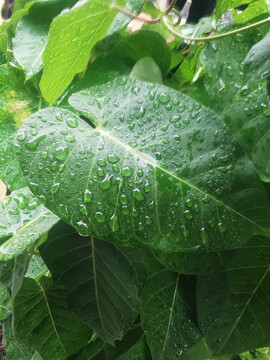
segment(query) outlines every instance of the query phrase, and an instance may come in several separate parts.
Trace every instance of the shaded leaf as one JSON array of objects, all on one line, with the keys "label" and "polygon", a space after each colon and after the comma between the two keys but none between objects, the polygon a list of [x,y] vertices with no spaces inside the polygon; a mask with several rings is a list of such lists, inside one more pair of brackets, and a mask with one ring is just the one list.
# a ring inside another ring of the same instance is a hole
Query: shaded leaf
[{"label": "shaded leaf", "polygon": [[155,360],[169,359],[173,360],[180,359],[184,353],[201,339],[201,335],[196,323],[196,318],[190,297],[194,296],[194,292],[193,288],[184,277],[176,273],[170,271],[160,266],[160,270],[152,274],[149,278],[141,298],[142,305],[141,316],[142,327],[145,332],[148,344],[151,350],[152,356]]},{"label": "shaded leaf", "polygon": [[10,315],[12,306],[11,297],[8,289],[4,284],[0,282],[0,320],[4,320],[5,319]]},{"label": "shaded leaf", "polygon": [[259,348],[257,347],[269,346],[270,302],[270,285],[269,266],[270,254],[269,239],[261,237],[254,237],[244,248],[236,249],[222,254],[223,266],[218,272],[209,277],[203,276],[199,276],[197,281],[198,287],[197,303],[199,323],[202,331],[210,348],[214,350],[215,354],[224,354],[240,353],[244,351]]},{"label": "shaded leaf", "polygon": [[4,262],[2,260],[0,263],[0,281],[8,287],[10,291],[11,297],[14,298],[21,286],[23,280],[26,264],[27,258],[27,254],[25,253],[15,258],[15,259]]},{"label": "shaded leaf", "polygon": [[33,279],[25,278],[21,288],[16,297],[14,303],[14,327],[16,337],[26,345],[38,351],[44,360],[53,359],[66,360],[67,356],[75,353],[87,344],[88,340],[91,335],[91,330],[84,324],[78,320],[68,307],[66,301],[65,294],[62,289],[53,284],[50,279],[43,277],[38,285]]},{"label": "shaded leaf", "polygon": [[[157,86],[121,77],[101,86],[97,86],[70,96],[70,103],[91,121],[94,128],[68,110],[49,108],[34,114],[19,132],[16,142],[20,163],[32,191],[43,198],[47,207],[83,234],[96,236],[104,240],[128,246],[138,245],[157,250],[176,252],[180,250],[217,249],[236,247],[246,242],[253,232],[268,234],[268,219],[265,215],[270,212],[264,189],[252,165],[242,152],[221,120],[212,112],[190,98],[164,86]],[[36,122],[37,136],[31,136],[31,122]],[[48,168],[45,173],[40,167]]]},{"label": "shaded leaf", "polygon": [[0,66],[0,177],[10,190],[14,190],[26,186],[23,176],[14,152],[13,142],[12,138],[20,127],[25,119],[40,108],[40,99],[36,91],[32,88],[30,84],[25,84],[24,72],[8,64]]},{"label": "shaded leaf", "polygon": [[234,8],[235,8],[241,5],[245,5],[250,3],[254,1],[255,0],[217,0],[216,7],[213,15],[216,19],[218,18],[228,10]]},{"label": "shaded leaf", "polygon": [[0,247],[0,260],[9,260],[21,254],[42,235],[50,229],[55,224],[59,221],[59,218],[42,205],[38,201],[28,188],[24,188],[13,192],[11,195],[6,197],[0,204],[0,238],[9,237]]},{"label": "shaded leaf", "polygon": [[197,274],[211,274],[221,265],[221,261],[220,257],[219,252],[195,252],[191,253],[187,252],[174,253],[154,252],[154,254],[158,261],[162,263],[165,267],[173,271],[178,272],[182,274],[192,275]]},{"label": "shaded leaf", "polygon": [[95,44],[100,40],[105,37],[114,17],[117,13],[117,10],[111,6],[111,0],[93,0],[89,2],[82,1],[77,4],[70,10],[55,18],[51,24],[48,43],[44,51],[43,58],[44,72],[40,83],[40,87],[44,98],[51,104],[59,97],[72,80],[75,74],[86,69],[90,52]]},{"label": "shaded leaf", "polygon": [[81,237],[64,223],[53,231],[46,242],[40,248],[41,255],[56,281],[64,285],[68,293],[68,297],[69,303],[81,319],[91,326],[98,335],[106,342],[113,344],[115,340],[121,339],[138,314],[138,308],[139,304],[137,295],[135,277],[131,264],[125,256],[114,246],[105,242],[89,237]]},{"label": "shaded leaf", "polygon": [[86,347],[82,349],[79,353],[70,357],[69,360],[88,360],[92,359],[95,355],[99,354],[103,347],[104,347],[104,343],[103,340],[102,340],[95,335],[94,335],[90,342],[86,345]]},{"label": "shaded leaf", "polygon": [[251,48],[244,61],[245,70],[249,77],[252,71],[254,77],[262,79],[270,78],[270,30],[267,35],[263,39],[257,43]]}]

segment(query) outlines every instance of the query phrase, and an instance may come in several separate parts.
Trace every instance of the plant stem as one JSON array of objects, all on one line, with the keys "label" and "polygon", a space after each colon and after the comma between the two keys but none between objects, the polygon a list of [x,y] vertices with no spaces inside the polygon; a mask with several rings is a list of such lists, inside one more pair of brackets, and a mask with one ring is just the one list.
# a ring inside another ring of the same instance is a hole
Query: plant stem
[{"label": "plant stem", "polygon": [[160,17],[153,19],[148,19],[150,20],[144,19],[138,15],[135,14],[128,11],[124,9],[119,6],[115,5],[112,6],[112,7],[117,10],[130,17],[133,19],[149,24],[155,24],[159,22],[160,22],[161,18],[162,17]]},{"label": "plant stem", "polygon": [[175,5],[177,0],[172,0],[169,6],[164,12],[166,14],[170,12],[173,8]]},{"label": "plant stem", "polygon": [[166,25],[169,30],[170,31],[175,35],[185,40],[198,41],[209,41],[237,34],[244,31],[248,30],[267,23],[270,22],[270,17],[267,18],[256,23],[248,25],[244,27],[230,31],[225,33],[219,34],[209,37],[197,37],[187,36],[182,34],[175,30],[173,26],[172,27],[168,20],[164,15],[163,20],[164,24]]}]

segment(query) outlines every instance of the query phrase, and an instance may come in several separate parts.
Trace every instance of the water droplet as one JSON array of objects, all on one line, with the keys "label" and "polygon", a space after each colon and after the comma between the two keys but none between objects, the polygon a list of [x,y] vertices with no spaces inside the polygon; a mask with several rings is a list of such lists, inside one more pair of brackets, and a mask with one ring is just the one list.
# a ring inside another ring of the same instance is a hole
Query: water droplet
[{"label": "water droplet", "polygon": [[87,203],[91,202],[91,201],[93,197],[93,196],[92,192],[87,189],[86,189],[84,193],[84,197],[85,203]]},{"label": "water droplet", "polygon": [[62,161],[66,159],[68,155],[68,148],[63,146],[61,146],[57,148],[55,152],[55,158],[58,160]]},{"label": "water droplet", "polygon": [[17,136],[17,140],[20,141],[24,141],[26,138],[26,134],[23,132],[19,133]]},{"label": "water droplet", "polygon": [[101,223],[105,221],[105,218],[102,212],[96,212],[95,217],[98,222]]},{"label": "water droplet", "polygon": [[52,186],[51,191],[51,193],[54,194],[58,192],[60,188],[60,183],[56,183]]},{"label": "water droplet", "polygon": [[189,210],[185,210],[184,213],[186,219],[188,220],[192,220],[193,217],[190,211]]},{"label": "water droplet", "polygon": [[170,95],[169,95],[165,93],[159,93],[157,96],[157,97],[160,102],[165,104],[169,102],[170,100]]},{"label": "water droplet", "polygon": [[20,208],[21,209],[25,209],[28,204],[30,200],[29,198],[28,198],[24,195],[23,194],[19,194],[19,195],[14,196],[14,199]]},{"label": "water droplet", "polygon": [[71,117],[71,116],[67,118],[66,122],[69,127],[73,128],[77,128],[78,126],[78,121],[76,117]]},{"label": "water droplet", "polygon": [[175,116],[171,117],[169,121],[171,122],[169,123],[176,123],[177,122],[182,118],[178,115],[173,115]]},{"label": "water droplet", "polygon": [[111,186],[111,179],[112,175],[109,176],[108,173],[103,180],[99,185],[100,189],[106,190],[110,188]]},{"label": "water droplet", "polygon": [[97,162],[98,165],[104,167],[106,166],[106,161],[103,159],[98,159]]},{"label": "water droplet", "polygon": [[144,196],[142,192],[138,189],[137,188],[133,190],[133,195],[135,199],[139,201],[143,201],[144,200]]},{"label": "water droplet", "polygon": [[109,223],[109,225],[111,229],[111,230],[115,232],[119,230],[119,223],[116,215],[115,214],[110,218]]},{"label": "water droplet", "polygon": [[115,163],[119,161],[119,157],[114,154],[109,154],[108,157],[108,161],[111,163]]},{"label": "water droplet", "polygon": [[133,173],[133,169],[127,166],[123,168],[122,172],[122,176],[125,177],[130,177]]}]

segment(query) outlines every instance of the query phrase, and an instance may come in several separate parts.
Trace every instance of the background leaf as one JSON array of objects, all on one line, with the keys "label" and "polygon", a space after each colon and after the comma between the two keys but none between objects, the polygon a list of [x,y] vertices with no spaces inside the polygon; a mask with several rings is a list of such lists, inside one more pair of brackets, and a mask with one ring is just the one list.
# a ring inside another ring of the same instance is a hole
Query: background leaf
[{"label": "background leaf", "polygon": [[25,119],[40,108],[41,104],[41,100],[37,93],[29,83],[25,84],[24,72],[15,67],[8,64],[0,66],[0,150],[0,176],[3,181],[11,191],[26,186],[22,173],[15,155],[13,143],[12,139],[14,135],[20,127]]},{"label": "background leaf", "polygon": [[25,344],[38,351],[44,360],[53,359],[66,360],[67,356],[75,353],[87,344],[89,337],[91,337],[91,331],[86,325],[79,321],[73,313],[68,308],[63,290],[55,285],[51,284],[51,280],[43,277],[38,285],[33,279],[27,278],[24,279],[22,286],[15,299],[14,304],[14,327],[16,337]]},{"label": "background leaf", "polygon": [[59,218],[43,206],[39,202],[30,191],[27,187],[13,192],[10,196],[6,197],[1,203],[0,208],[0,238],[9,237],[0,247],[0,260],[9,260],[21,254],[42,235],[50,229],[55,224],[59,221]]},{"label": "background leaf", "polygon": [[147,341],[151,350],[152,356],[154,360],[173,359],[181,359],[181,357],[186,351],[200,340],[201,335],[196,323],[196,315],[193,308],[195,304],[191,300],[195,294],[193,286],[183,277],[160,266],[160,270],[152,274],[149,278],[142,296],[142,305],[141,316],[142,326],[146,334]]},{"label": "background leaf", "polygon": [[128,260],[115,246],[90,237],[81,237],[69,227],[63,224],[51,233],[48,239],[40,248],[41,254],[46,264],[57,282],[64,285],[68,293],[68,297],[69,303],[81,319],[87,323],[104,341],[113,344],[115,340],[122,338],[124,334],[137,316],[139,303],[138,299],[134,272],[131,264]]},{"label": "background leaf", "polygon": [[209,277],[203,276],[199,276],[197,282],[197,304],[199,321],[202,332],[205,336],[210,348],[214,350],[215,354],[223,354],[240,353],[247,350],[250,350],[269,345],[270,314],[269,307],[270,300],[269,295],[270,282],[269,269],[269,239],[261,237],[254,237],[244,248],[236,249],[230,252],[224,252],[222,256],[224,266],[216,273]]}]

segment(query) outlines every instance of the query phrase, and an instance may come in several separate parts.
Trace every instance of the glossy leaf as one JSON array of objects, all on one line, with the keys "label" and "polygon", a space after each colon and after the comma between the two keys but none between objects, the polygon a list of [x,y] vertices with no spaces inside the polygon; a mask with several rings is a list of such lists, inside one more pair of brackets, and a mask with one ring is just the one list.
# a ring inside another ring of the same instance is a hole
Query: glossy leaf
[{"label": "glossy leaf", "polygon": [[[212,106],[219,112],[224,120],[243,149],[253,162],[262,180],[266,181],[270,181],[269,153],[270,149],[269,143],[270,139],[269,110],[268,101],[265,82],[254,82],[250,81],[250,74],[243,73],[243,67],[242,63],[252,46],[260,40],[261,36],[257,29],[232,37],[225,38],[207,45],[202,56],[202,60],[205,70],[205,86],[212,102]],[[233,58],[229,55],[232,49],[235,49]]]},{"label": "glossy leaf", "polygon": [[47,43],[50,24],[54,17],[58,15],[63,8],[74,5],[76,0],[60,0],[52,2],[40,2],[31,7],[29,14],[21,19],[16,28],[16,33],[13,39],[13,50],[14,56],[17,61],[25,70],[27,76],[32,76],[41,69],[42,63],[42,54]]},{"label": "glossy leaf", "polygon": [[265,346],[269,346],[270,314],[269,308],[270,300],[270,291],[269,260],[270,256],[269,247],[269,239],[259,237],[255,237],[243,248],[237,249],[230,252],[224,252],[222,256],[224,265],[218,272],[209,277],[199,276],[197,281],[198,287],[197,303],[199,322],[202,331],[210,348],[214,350],[215,354],[224,354],[239,353]]},{"label": "glossy leaf", "polygon": [[51,24],[48,43],[44,51],[43,58],[44,71],[40,86],[43,97],[51,104],[59,97],[72,80],[75,74],[79,72],[84,71],[89,60],[89,54],[96,43],[100,40],[105,37],[114,17],[117,13],[117,10],[111,6],[111,0],[94,0],[89,2],[84,1],[80,2],[70,10],[55,18]]},{"label": "glossy leaf", "polygon": [[236,23],[241,23],[248,22],[255,18],[264,14],[267,16],[269,13],[268,7],[265,0],[254,0],[256,1],[252,1],[244,11],[240,11],[239,14],[235,9],[233,12],[233,22]]},{"label": "glossy leaf", "polygon": [[47,275],[45,274],[49,271],[48,270],[41,256],[35,255],[33,255],[28,265],[27,271],[25,275],[25,277],[33,278],[37,283],[41,277]]},{"label": "glossy leaf", "polygon": [[0,260],[9,260],[21,254],[42,235],[50,229],[55,224],[59,221],[59,218],[42,205],[38,201],[28,188],[24,188],[13,192],[10,196],[6,197],[0,204],[0,238],[10,237],[0,246]]},{"label": "glossy leaf", "polygon": [[14,327],[16,337],[26,345],[38,351],[44,360],[53,359],[65,360],[70,355],[74,354],[87,344],[88,340],[91,335],[91,331],[86,325],[79,321],[73,313],[68,309],[64,291],[60,288],[52,284],[50,279],[43,277],[38,285],[33,279],[28,278],[24,279],[22,286],[15,299],[14,304]]},{"label": "glossy leaf", "polygon": [[251,48],[244,61],[245,70],[249,76],[252,71],[254,77],[258,79],[265,79],[270,78],[270,30],[267,35],[259,42],[257,43]]},{"label": "glossy leaf", "polygon": [[115,340],[122,338],[124,334],[137,316],[139,303],[136,288],[135,275],[131,264],[125,256],[114,246],[105,242],[89,237],[80,237],[73,229],[63,224],[51,233],[48,239],[40,248],[41,254],[46,264],[57,282],[64,285],[68,293],[68,297],[69,303],[81,319],[87,323],[104,341],[113,344]]},{"label": "glossy leaf", "polygon": [[[71,112],[57,108],[49,108],[36,113],[19,131],[16,143],[20,163],[32,191],[43,199],[47,207],[83,234],[96,236],[104,240],[130,246],[135,244],[157,250],[168,251],[233,248],[246,242],[253,232],[269,233],[266,214],[270,212],[265,197],[265,191],[250,162],[245,157],[220,119],[213,112],[186,96],[166,87],[138,82],[120,77],[111,82],[71,95],[70,103],[79,111],[89,118],[96,128],[92,127]],[[31,123],[35,123],[36,135],[31,134]],[[47,168],[46,173],[41,168]]]},{"label": "glossy leaf", "polygon": [[151,275],[148,280],[141,299],[142,304],[141,317],[142,326],[146,334],[147,341],[149,345],[153,359],[157,360],[170,359],[174,360],[181,359],[185,352],[195,344],[200,341],[201,335],[196,323],[196,314],[194,313],[191,299],[193,295],[193,288],[185,278],[160,266],[160,270]]},{"label": "glossy leaf", "polygon": [[25,80],[23,72],[17,68],[8,64],[0,66],[0,177],[10,190],[14,190],[26,186],[25,182],[14,152],[13,142],[12,138],[22,124],[25,119],[40,108],[40,99],[37,93],[29,84],[25,84]]}]

